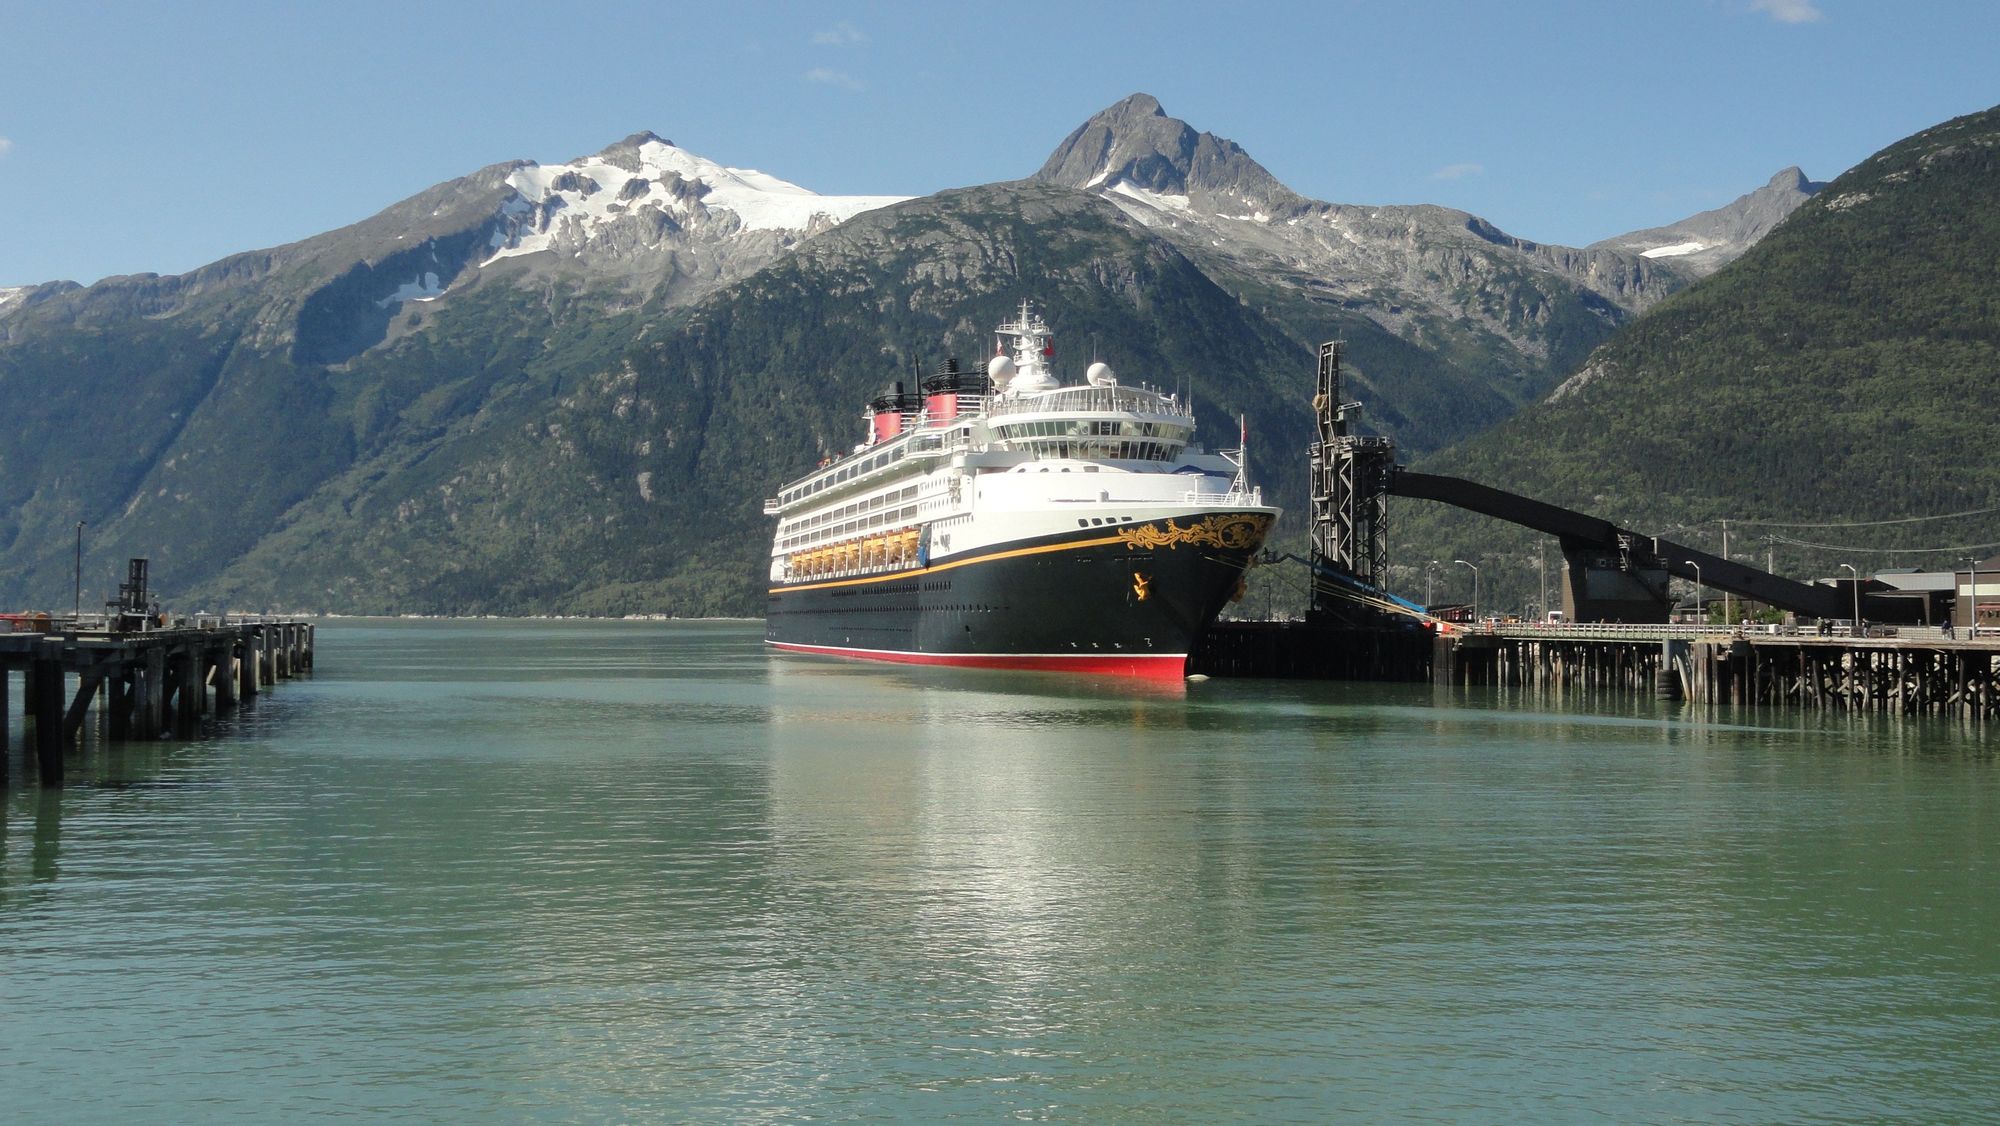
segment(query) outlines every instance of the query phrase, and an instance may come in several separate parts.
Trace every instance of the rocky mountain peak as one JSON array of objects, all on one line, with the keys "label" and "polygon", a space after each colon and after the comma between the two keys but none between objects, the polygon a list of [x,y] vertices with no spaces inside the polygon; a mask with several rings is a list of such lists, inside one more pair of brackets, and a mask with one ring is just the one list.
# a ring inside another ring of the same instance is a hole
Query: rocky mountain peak
[{"label": "rocky mountain peak", "polygon": [[1766,185],[1767,189],[1782,190],[1794,190],[1812,194],[1825,185],[1815,183],[1809,180],[1798,166],[1791,166],[1775,174]]},{"label": "rocky mountain peak", "polygon": [[1167,115],[1155,97],[1137,92],[1092,116],[1059,145],[1032,179],[1081,189],[1179,199],[1207,210],[1241,212],[1248,206],[1265,210],[1298,202],[1299,198],[1233,142],[1193,128],[1185,122]]},{"label": "rocky mountain peak", "polygon": [[1738,257],[1826,184],[1809,180],[1798,166],[1791,166],[1774,174],[1764,186],[1741,196],[1725,206],[1688,217],[1670,225],[1632,232],[1593,244],[1591,249],[1616,249],[1654,259],[1670,259],[1693,276],[1705,276]]}]

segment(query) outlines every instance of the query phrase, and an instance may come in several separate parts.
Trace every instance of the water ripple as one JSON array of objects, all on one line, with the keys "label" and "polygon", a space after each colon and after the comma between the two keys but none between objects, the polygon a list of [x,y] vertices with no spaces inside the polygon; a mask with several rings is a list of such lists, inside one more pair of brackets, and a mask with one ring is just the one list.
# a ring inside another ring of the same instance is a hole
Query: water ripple
[{"label": "water ripple", "polygon": [[327,626],[315,678],[284,685],[201,741],[92,751],[66,790],[0,793],[0,1093],[20,1120],[285,1119],[338,1113],[411,1120],[945,1118],[1779,1121],[1995,1118],[1990,1046],[2000,1040],[1995,763],[1975,733],[1928,727],[1920,755],[1906,731],[1830,717],[1794,724],[1609,709],[1559,714],[1511,699],[1388,687],[1214,682],[1167,694],[1115,684],[765,659],[749,626],[395,623]]}]

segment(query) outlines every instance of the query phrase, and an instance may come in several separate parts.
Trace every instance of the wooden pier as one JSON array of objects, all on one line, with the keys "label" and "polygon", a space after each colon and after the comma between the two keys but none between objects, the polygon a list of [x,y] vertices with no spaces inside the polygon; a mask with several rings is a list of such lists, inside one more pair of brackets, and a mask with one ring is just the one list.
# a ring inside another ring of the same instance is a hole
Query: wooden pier
[{"label": "wooden pier", "polygon": [[[7,732],[10,713],[18,698],[42,784],[61,784],[65,752],[76,745],[94,705],[108,740],[193,737],[203,716],[227,710],[269,686],[312,669],[315,626],[295,619],[233,618],[190,618],[166,626],[135,631],[112,630],[107,624],[60,623],[54,632],[0,633],[0,734]],[[17,698],[13,688],[17,670],[22,689]]]},{"label": "wooden pier", "polygon": [[1496,625],[1434,635],[1424,630],[1324,628],[1300,622],[1224,622],[1211,629],[1190,661],[1191,671],[1220,676],[1434,682],[1440,685],[1584,689],[1684,698],[1711,704],[1829,709],[2000,719],[2000,636],[1954,637],[1932,628],[1904,628],[1895,636],[1855,637],[1751,629],[1644,625]]},{"label": "wooden pier", "polygon": [[1541,687],[1584,686],[1654,693],[1710,703],[1952,716],[1979,719],[2000,717],[2000,637],[1955,638],[1934,629],[1904,629],[1895,636],[1861,637],[1649,626],[1503,627],[1437,638],[1434,648],[1433,677],[1439,683]]}]

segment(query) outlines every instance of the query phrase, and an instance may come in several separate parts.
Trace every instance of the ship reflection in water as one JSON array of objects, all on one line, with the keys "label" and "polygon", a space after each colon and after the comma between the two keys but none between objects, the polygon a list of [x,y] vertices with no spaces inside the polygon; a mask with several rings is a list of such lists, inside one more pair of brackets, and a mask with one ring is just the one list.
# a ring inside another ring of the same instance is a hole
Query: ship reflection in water
[{"label": "ship reflection in water", "polygon": [[987,1080],[1072,1067],[1131,1015],[1122,1009],[1192,967],[1196,934],[1217,937],[1199,917],[1216,888],[1249,875],[1207,856],[1182,813],[1200,801],[1205,780],[1172,767],[1189,721],[1185,688],[1120,678],[1084,682],[1054,674],[895,669],[805,658],[773,660],[771,803],[773,882],[812,902],[784,904],[771,918],[780,927],[806,926],[798,944],[835,963],[896,967],[878,983],[881,1013],[825,1013],[831,1028],[874,1027],[880,1035],[912,1037],[917,1055],[952,1049],[993,1057]]}]

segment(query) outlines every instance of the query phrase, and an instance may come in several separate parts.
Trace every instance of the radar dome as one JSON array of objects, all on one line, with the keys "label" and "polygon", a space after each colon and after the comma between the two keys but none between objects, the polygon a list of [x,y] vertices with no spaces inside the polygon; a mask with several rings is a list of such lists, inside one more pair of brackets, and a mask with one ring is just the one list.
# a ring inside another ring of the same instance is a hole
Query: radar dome
[{"label": "radar dome", "polygon": [[1015,365],[1012,359],[1004,355],[997,355],[988,364],[988,376],[998,383],[1010,379],[1015,372]]},{"label": "radar dome", "polygon": [[1088,382],[1092,385],[1102,387],[1113,385],[1116,381],[1115,373],[1108,364],[1101,362],[1094,362],[1088,368],[1086,374]]}]

